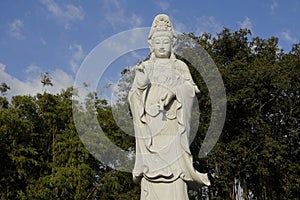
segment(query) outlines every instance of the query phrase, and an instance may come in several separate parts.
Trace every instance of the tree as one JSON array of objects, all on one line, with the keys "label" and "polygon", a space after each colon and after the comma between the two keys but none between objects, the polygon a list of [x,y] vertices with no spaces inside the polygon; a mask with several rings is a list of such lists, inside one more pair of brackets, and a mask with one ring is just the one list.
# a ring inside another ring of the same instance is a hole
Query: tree
[{"label": "tree", "polygon": [[5,95],[8,90],[10,90],[10,88],[6,83],[2,82],[0,86],[0,91],[3,97]]},{"label": "tree", "polygon": [[[276,198],[283,199],[297,199],[297,188],[299,191],[299,171],[294,167],[300,163],[294,156],[298,155],[299,143],[299,130],[294,124],[299,121],[294,117],[299,111],[299,55],[299,45],[295,45],[290,53],[285,54],[278,46],[278,39],[274,37],[268,39],[254,38],[249,42],[250,31],[246,30],[232,31],[225,29],[214,38],[206,34],[198,37],[192,34],[188,35],[194,40],[180,41],[179,48],[189,54],[189,48],[193,48],[195,42],[203,45],[213,58],[221,73],[224,81],[227,95],[227,116],[221,137],[211,153],[202,163],[208,163],[207,169],[212,176],[212,185],[209,189],[210,199],[233,199],[237,198],[250,199],[272,199]],[[210,109],[207,90],[200,76],[195,73],[190,65],[193,78],[202,92],[199,101],[199,106],[202,111],[199,131],[191,147],[192,152],[198,152],[211,114],[205,111]],[[200,160],[195,159],[195,165],[199,170],[204,167]],[[192,198],[200,198],[204,195],[201,190]],[[296,184],[291,184],[287,179],[292,180]],[[281,172],[288,170],[286,174]]]},{"label": "tree", "polygon": [[48,86],[53,86],[52,79],[49,73],[47,72],[45,73],[41,73],[41,81],[43,88],[44,92],[46,90],[44,89]]}]

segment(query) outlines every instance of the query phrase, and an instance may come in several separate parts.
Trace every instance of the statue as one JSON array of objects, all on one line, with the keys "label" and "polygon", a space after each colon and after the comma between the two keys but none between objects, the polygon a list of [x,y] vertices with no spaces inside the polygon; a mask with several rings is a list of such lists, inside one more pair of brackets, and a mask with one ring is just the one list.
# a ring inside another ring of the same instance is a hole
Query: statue
[{"label": "statue", "polygon": [[188,137],[190,130],[190,124],[193,100],[195,93],[200,91],[193,81],[187,66],[185,63],[175,58],[174,51],[176,36],[170,20],[168,16],[164,14],[160,14],[155,17],[152,25],[148,39],[151,53],[149,60],[143,62],[137,65],[135,69],[135,78],[128,97],[129,103],[133,118],[136,141],[136,159],[133,171],[133,180],[141,183],[141,200],[152,200],[156,199],[169,200],[184,200],[188,199],[187,188],[187,184],[194,182],[204,185],[211,185],[207,174],[200,173],[193,168],[192,156],[189,149]]}]

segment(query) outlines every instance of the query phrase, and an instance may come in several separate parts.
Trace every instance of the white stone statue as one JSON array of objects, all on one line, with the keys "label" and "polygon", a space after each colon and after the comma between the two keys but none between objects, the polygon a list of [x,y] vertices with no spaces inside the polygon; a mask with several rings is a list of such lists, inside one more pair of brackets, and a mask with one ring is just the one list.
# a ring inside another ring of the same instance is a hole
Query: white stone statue
[{"label": "white stone statue", "polygon": [[195,94],[199,91],[193,80],[186,64],[175,58],[174,51],[176,36],[170,20],[168,16],[164,14],[160,14],[155,17],[152,25],[148,39],[150,47],[151,53],[150,59],[136,66],[134,81],[128,97],[131,110],[133,116],[136,141],[136,159],[133,171],[133,177],[135,181],[141,183],[141,200],[188,200],[187,187],[188,182],[195,182],[205,186],[210,184],[207,174],[200,173],[193,168],[192,156],[189,149],[189,140],[190,124],[193,100]]}]

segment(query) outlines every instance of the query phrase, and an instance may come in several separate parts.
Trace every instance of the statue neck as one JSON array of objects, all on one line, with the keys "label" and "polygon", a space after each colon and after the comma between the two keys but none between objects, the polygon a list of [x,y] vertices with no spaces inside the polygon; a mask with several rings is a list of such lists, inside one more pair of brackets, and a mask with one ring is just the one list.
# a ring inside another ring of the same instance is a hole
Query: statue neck
[{"label": "statue neck", "polygon": [[155,58],[155,63],[165,64],[170,63],[171,59],[168,57],[166,58]]}]

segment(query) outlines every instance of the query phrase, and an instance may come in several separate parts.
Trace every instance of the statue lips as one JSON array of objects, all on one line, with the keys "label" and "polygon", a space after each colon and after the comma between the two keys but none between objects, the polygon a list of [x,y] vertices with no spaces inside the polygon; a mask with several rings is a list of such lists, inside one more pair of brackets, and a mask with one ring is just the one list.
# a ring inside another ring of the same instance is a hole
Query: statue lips
[{"label": "statue lips", "polygon": [[162,49],[158,50],[158,52],[159,56],[163,58],[168,57],[169,53],[168,51],[164,49]]}]

